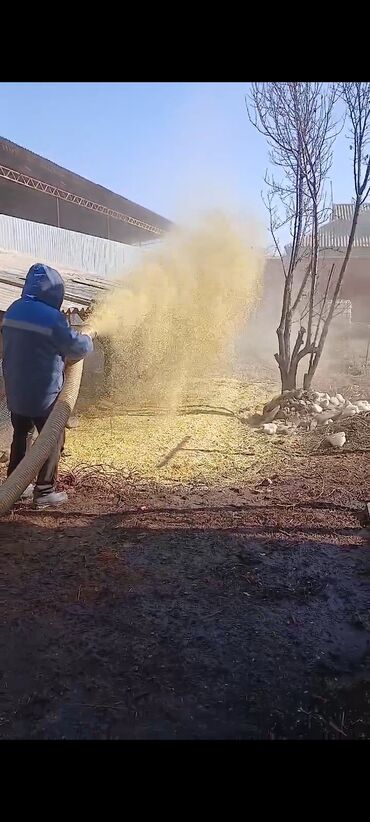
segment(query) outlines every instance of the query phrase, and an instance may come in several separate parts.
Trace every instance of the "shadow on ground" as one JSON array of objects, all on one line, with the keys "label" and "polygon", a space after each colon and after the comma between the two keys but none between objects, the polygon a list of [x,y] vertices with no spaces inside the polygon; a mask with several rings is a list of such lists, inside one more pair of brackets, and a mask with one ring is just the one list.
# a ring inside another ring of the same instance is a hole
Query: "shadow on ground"
[{"label": "shadow on ground", "polygon": [[24,511],[0,523],[1,554],[0,643],[0,738],[198,739],[211,738],[350,738],[370,735],[370,556],[367,545],[348,542],[356,528],[345,528],[347,544],[341,547],[331,541],[328,526],[312,525],[312,538],[297,538],[297,525],[287,523],[281,536],[256,526],[228,528],[186,525],[186,515],[177,508],[168,516],[165,528],[147,509],[140,525],[121,513],[84,517],[73,513],[42,516]]}]

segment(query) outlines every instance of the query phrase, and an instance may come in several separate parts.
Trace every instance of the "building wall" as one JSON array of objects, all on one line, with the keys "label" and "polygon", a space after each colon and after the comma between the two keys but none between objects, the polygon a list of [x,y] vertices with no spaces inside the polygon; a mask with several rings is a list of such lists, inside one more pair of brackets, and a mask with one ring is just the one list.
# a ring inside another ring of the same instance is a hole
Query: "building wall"
[{"label": "building wall", "polygon": [[124,265],[126,257],[126,252],[130,247],[123,244],[54,227],[7,216],[0,213],[0,249],[22,253],[30,255],[39,261],[43,261],[53,265],[75,269],[79,271],[104,277],[113,277],[120,273]]},{"label": "building wall", "polygon": [[351,301],[352,305],[352,321],[359,323],[370,323],[370,255],[362,258],[352,258],[349,263],[341,292],[342,299],[347,299]]},{"label": "building wall", "polygon": [[[352,304],[352,323],[370,323],[370,250],[365,248],[362,254],[358,252],[350,258],[340,296],[342,300],[350,300]],[[275,258],[269,258],[266,262],[264,277],[264,290],[262,302],[262,307],[277,318],[281,305],[283,278],[280,261]],[[329,256],[328,251],[321,265],[321,270],[325,272],[323,278],[324,282],[334,262],[337,271],[343,259],[343,255],[335,255]]]}]

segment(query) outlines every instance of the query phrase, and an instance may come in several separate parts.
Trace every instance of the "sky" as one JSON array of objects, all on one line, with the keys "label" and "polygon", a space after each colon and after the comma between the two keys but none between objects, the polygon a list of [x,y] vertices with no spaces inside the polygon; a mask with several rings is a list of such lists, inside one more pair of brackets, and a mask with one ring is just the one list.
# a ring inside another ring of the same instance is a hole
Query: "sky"
[{"label": "sky", "polygon": [[[268,159],[265,140],[248,121],[245,103],[249,83],[1,83],[0,87],[1,135],[170,219],[177,220],[186,214],[214,207],[222,207],[254,216],[267,225],[266,213],[261,200],[261,190]],[[348,202],[352,199],[351,158],[346,140],[343,133],[337,140],[333,170],[334,202]]]}]

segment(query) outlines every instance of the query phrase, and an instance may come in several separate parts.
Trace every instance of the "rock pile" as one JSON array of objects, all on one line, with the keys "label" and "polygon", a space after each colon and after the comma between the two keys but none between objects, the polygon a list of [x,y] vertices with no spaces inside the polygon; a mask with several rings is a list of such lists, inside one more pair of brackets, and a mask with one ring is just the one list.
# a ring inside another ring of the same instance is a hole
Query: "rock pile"
[{"label": "rock pile", "polygon": [[352,402],[344,397],[339,392],[332,396],[324,392],[296,390],[294,391],[286,391],[274,398],[264,406],[262,415],[256,414],[250,419],[251,424],[257,427],[267,435],[281,434],[290,435],[304,431],[323,430],[334,422],[370,412],[370,402],[363,400]]}]

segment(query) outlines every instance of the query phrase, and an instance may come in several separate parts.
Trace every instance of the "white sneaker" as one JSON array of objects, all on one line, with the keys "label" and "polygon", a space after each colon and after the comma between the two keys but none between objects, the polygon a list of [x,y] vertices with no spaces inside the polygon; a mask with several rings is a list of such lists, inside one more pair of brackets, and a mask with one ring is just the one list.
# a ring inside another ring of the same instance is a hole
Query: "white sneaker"
[{"label": "white sneaker", "polygon": [[32,484],[30,484],[21,495],[21,500],[27,500],[31,498],[32,498],[34,491],[34,485]]},{"label": "white sneaker", "polygon": [[68,500],[68,496],[66,492],[60,492],[52,491],[42,494],[36,490],[34,494],[34,508],[38,509],[43,508],[58,506],[67,502]]}]

